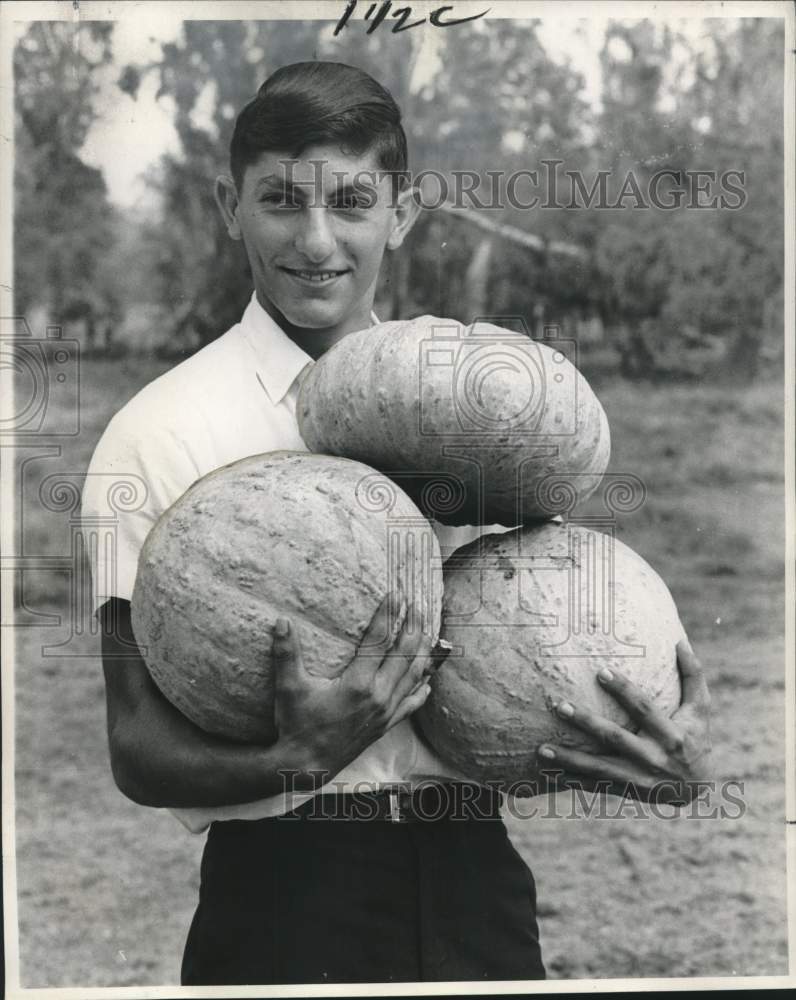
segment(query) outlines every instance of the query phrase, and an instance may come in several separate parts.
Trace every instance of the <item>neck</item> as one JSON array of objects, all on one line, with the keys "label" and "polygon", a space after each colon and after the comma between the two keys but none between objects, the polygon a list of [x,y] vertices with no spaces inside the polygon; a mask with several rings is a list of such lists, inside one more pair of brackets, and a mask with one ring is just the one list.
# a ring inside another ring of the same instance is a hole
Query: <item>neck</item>
[{"label": "neck", "polygon": [[371,321],[372,301],[364,301],[341,322],[330,327],[322,328],[307,328],[294,325],[266,298],[258,291],[257,299],[262,308],[274,319],[289,338],[315,361],[347,334],[370,326]]}]

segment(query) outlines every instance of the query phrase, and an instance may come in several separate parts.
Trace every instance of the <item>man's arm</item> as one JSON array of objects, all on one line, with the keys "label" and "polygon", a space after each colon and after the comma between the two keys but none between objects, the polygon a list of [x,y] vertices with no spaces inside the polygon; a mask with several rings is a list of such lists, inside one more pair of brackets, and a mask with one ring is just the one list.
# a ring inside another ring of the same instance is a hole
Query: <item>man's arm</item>
[{"label": "man's arm", "polygon": [[338,679],[311,678],[303,669],[288,622],[280,622],[274,637],[279,737],[271,747],[236,744],[203,732],[171,705],[156,687],[134,642],[128,601],[113,599],[101,608],[103,667],[106,687],[108,734],[113,776],[123,794],[142,805],[181,808],[224,806],[254,801],[287,791],[311,791],[336,774],[393,725],[410,715],[424,702],[429,690],[424,680],[431,667],[431,644],[419,629],[415,609],[405,610],[395,598],[382,602],[366,634],[368,655],[357,655]]}]

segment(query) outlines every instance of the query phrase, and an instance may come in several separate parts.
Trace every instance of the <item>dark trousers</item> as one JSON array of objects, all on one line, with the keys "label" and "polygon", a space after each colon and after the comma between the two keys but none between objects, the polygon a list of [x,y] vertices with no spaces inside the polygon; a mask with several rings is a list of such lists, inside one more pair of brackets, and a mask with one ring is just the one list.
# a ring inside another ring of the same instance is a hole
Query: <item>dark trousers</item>
[{"label": "dark trousers", "polygon": [[469,818],[395,824],[383,819],[369,822],[291,816],[257,821],[212,823],[202,860],[200,899],[188,936],[182,967],[182,985],[216,985],[410,981],[517,980],[545,978],[535,913],[535,886],[531,873],[510,842],[502,820]]}]

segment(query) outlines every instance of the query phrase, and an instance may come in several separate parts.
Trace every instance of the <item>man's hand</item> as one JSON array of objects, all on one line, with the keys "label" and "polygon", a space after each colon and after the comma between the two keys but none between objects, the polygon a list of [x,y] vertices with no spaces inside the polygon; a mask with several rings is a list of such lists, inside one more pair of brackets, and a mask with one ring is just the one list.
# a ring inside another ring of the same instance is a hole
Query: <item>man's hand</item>
[{"label": "man's hand", "polygon": [[542,768],[565,772],[556,783],[564,788],[576,784],[588,790],[601,789],[646,800],[653,797],[658,801],[684,805],[694,797],[695,791],[691,783],[710,778],[709,694],[702,667],[686,640],[677,645],[677,658],[682,684],[682,705],[671,718],[664,715],[634,685],[617,673],[602,670],[598,675],[601,685],[621,704],[640,727],[640,731],[634,734],[600,716],[565,702],[558,705],[557,710],[561,716],[603,745],[607,752],[594,754],[546,744],[538,749]]},{"label": "man's hand", "polygon": [[419,609],[414,605],[408,609],[394,592],[383,600],[373,617],[354,657],[338,677],[326,678],[310,675],[304,666],[298,637],[287,619],[279,619],[274,629],[273,655],[276,678],[276,720],[279,743],[295,751],[292,757],[309,761],[305,771],[322,771],[327,781],[394,725],[409,716],[424,703],[430,691],[426,680],[440,661],[440,654],[432,649],[431,639],[421,631]]},{"label": "man's hand", "polygon": [[101,608],[103,664],[107,695],[109,744],[112,770],[119,789],[135,802],[155,807],[192,808],[238,805],[286,792],[285,777],[290,774],[290,791],[311,791],[318,786],[320,769],[335,774],[375,739],[422,704],[427,695],[425,676],[444,656],[444,651],[431,651],[429,639],[421,634],[418,611],[380,605],[354,659],[335,681],[311,676],[303,669],[298,646],[289,633],[275,636],[277,741],[268,746],[235,743],[204,732],[167,701],[153,681],[133,637],[129,602],[113,598]]}]

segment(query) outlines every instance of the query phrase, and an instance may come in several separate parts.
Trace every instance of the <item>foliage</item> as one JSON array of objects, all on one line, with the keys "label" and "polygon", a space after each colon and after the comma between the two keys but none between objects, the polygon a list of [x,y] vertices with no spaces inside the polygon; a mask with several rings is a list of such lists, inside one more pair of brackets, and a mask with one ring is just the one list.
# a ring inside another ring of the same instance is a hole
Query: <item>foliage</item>
[{"label": "foliage", "polygon": [[[732,342],[726,358],[738,375],[753,373],[771,301],[775,299],[783,277],[783,239],[781,199],[770,194],[783,189],[782,28],[776,21],[741,19],[732,27],[718,20],[706,23],[709,43],[695,50],[693,40],[647,22],[609,25],[602,54],[604,105],[600,123],[605,163],[620,178],[632,169],[644,189],[656,171],[712,171],[715,178],[739,169],[745,176],[746,203],[737,209],[694,208],[687,203],[673,211],[628,210],[611,212],[596,234],[595,251],[603,273],[606,310],[639,329],[646,318],[653,335],[650,351],[635,363],[625,351],[629,374],[644,374],[673,337],[715,335]],[[690,78],[665,79],[678,47],[693,71]],[[782,330],[769,323],[768,337],[782,339]]]},{"label": "foliage", "polygon": [[24,313],[34,305],[46,304],[54,322],[80,316],[92,323],[100,316],[117,317],[120,305],[111,280],[100,281],[101,263],[113,244],[114,211],[108,201],[105,182],[100,171],[83,163],[78,154],[93,119],[93,100],[97,92],[96,71],[110,62],[112,24],[94,22],[76,27],[64,22],[35,22],[19,41],[14,56],[16,105],[15,218],[15,279],[16,309]]},{"label": "foliage", "polygon": [[[80,307],[113,320],[134,306],[157,311],[169,350],[181,353],[211,340],[237,319],[252,289],[243,246],[229,240],[213,199],[213,180],[225,170],[234,116],[273,70],[292,61],[320,58],[349,62],[371,72],[389,88],[402,108],[409,138],[411,170],[469,171],[488,183],[488,171],[538,170],[557,159],[563,171],[579,171],[588,189],[599,171],[609,171],[609,196],[615,196],[630,172],[645,199],[657,171],[675,171],[687,190],[687,171],[713,170],[719,194],[724,171],[743,171],[746,201],[739,209],[679,209],[586,207],[526,210],[504,203],[501,207],[425,213],[399,253],[388,254],[376,300],[382,319],[431,312],[469,321],[474,315],[522,315],[534,328],[547,321],[567,324],[598,315],[627,375],[684,374],[693,366],[695,346],[724,356],[726,373],[754,374],[759,357],[775,357],[782,352],[783,224],[780,193],[783,189],[782,22],[775,19],[703,19],[700,38],[679,22],[609,21],[601,53],[602,105],[586,100],[585,81],[571,62],[553,59],[545,49],[537,21],[478,20],[445,32],[344,31],[335,38],[331,21],[187,21],[151,64],[123,67],[118,87],[134,96],[147,74],[158,79],[159,95],[173,100],[180,152],[163,158],[149,180],[159,197],[159,218],[142,222],[111,209],[101,175],[81,162],[78,151],[94,116],[97,75],[110,61],[112,27],[100,22],[80,27],[41,23],[32,26],[17,46],[17,297],[22,307],[43,299],[54,314]],[[471,225],[476,214],[541,239],[536,251]],[[550,247],[559,240],[582,248],[581,258],[563,256]]]}]

